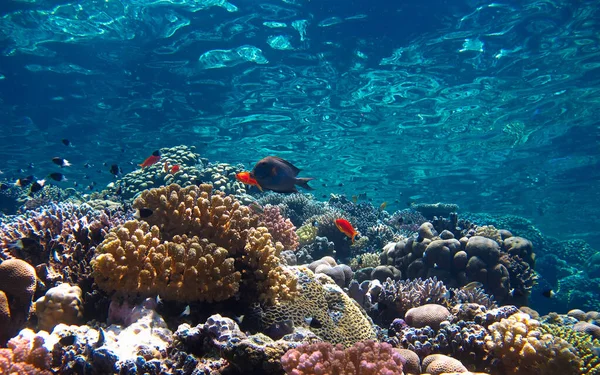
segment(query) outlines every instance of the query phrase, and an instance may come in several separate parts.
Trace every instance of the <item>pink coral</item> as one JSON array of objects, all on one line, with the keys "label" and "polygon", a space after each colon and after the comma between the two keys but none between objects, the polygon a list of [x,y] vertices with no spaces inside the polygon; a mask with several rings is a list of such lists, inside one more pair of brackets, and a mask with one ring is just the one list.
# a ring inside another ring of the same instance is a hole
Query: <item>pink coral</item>
[{"label": "pink coral", "polygon": [[281,215],[280,208],[269,204],[265,206],[261,218],[261,224],[268,228],[269,232],[272,236],[274,242],[280,242],[286,250],[294,250],[298,248],[299,244],[299,239],[296,233],[296,228],[292,222]]},{"label": "pink coral", "polygon": [[351,347],[346,349],[341,345],[334,346],[330,343],[324,342],[313,344],[305,344],[293,349],[288,350],[281,359],[281,364],[288,375],[329,375],[333,374],[342,375],[403,375],[403,357],[387,343],[380,343],[372,341],[357,342]]},{"label": "pink coral", "polygon": [[27,329],[22,331],[18,336],[11,339],[7,345],[8,349],[0,349],[0,374],[41,375],[51,375],[50,367],[52,360],[52,354],[43,346],[45,338]]}]

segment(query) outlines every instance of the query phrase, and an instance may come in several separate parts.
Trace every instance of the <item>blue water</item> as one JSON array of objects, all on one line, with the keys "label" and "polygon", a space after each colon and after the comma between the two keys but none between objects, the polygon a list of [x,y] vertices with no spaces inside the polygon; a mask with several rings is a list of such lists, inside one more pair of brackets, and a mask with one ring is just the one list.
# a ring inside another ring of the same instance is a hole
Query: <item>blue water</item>
[{"label": "blue water", "polygon": [[[5,1],[0,5],[0,107],[2,132],[0,136],[1,178],[10,181],[31,173],[42,176],[57,169],[50,158],[60,155],[73,163],[63,188],[75,181],[95,181],[100,187],[113,180],[105,164],[119,163],[127,173],[156,148],[184,144],[197,146],[203,158],[250,165],[269,153],[281,156],[303,169],[303,175],[316,177],[317,197],[328,197],[330,193],[365,194],[375,203],[386,201],[391,212],[415,202],[449,202],[458,204],[461,211],[520,215],[533,221],[545,234],[563,239],[581,238],[600,249],[599,213],[600,187],[599,109],[600,79],[599,9],[595,1],[518,1],[495,3],[480,1],[415,1],[411,2],[326,0],[244,1],[116,1]],[[75,147],[66,148],[59,141],[67,137]]]}]

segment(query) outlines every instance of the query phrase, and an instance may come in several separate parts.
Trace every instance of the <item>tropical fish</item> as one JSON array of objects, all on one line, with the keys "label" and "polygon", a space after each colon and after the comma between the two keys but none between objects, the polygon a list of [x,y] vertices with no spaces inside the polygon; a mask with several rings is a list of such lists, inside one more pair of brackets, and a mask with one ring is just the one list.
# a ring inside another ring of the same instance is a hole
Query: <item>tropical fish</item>
[{"label": "tropical fish", "polygon": [[352,195],[352,202],[356,204],[358,201],[358,196],[356,195]]},{"label": "tropical fish", "polygon": [[543,290],[542,295],[547,298],[553,298],[555,296],[555,292],[551,289],[548,288],[548,289]]},{"label": "tropical fish", "polygon": [[143,169],[146,167],[156,164],[161,159],[160,152],[157,150],[153,152],[152,155],[145,159],[143,163],[139,164],[139,166]]},{"label": "tropical fish", "polygon": [[33,182],[30,188],[30,192],[29,194],[31,197],[31,194],[35,193],[43,189],[44,186],[46,181],[44,180],[38,180]]},{"label": "tropical fish", "polygon": [[275,340],[281,339],[282,337],[286,335],[294,332],[294,325],[293,320],[287,318],[286,320],[274,322],[263,330],[264,334]]},{"label": "tropical fish", "polygon": [[134,218],[137,219],[144,219],[149,217],[153,214],[153,210],[148,208],[138,208],[134,214]]},{"label": "tropical fish", "polygon": [[23,187],[27,186],[32,183],[35,179],[35,177],[33,176],[26,176],[28,177],[16,179],[18,180],[13,184],[18,187]]},{"label": "tropical fish", "polygon": [[50,178],[55,181],[67,181],[67,179],[62,173],[56,172],[55,173],[51,173],[47,176]]},{"label": "tropical fish", "polygon": [[173,174],[177,173],[180,169],[180,166],[176,164],[177,165],[173,165],[170,170],[170,173]]},{"label": "tropical fish", "polygon": [[259,161],[254,167],[250,174],[257,182],[264,189],[282,193],[293,193],[298,191],[295,184],[307,190],[314,190],[307,183],[314,178],[298,178],[297,176],[300,170],[289,162],[281,158],[274,156],[268,156]]},{"label": "tropical fish", "polygon": [[52,159],[53,163],[54,163],[62,168],[63,167],[67,167],[71,166],[71,165],[68,160],[59,157],[55,157],[53,158]]},{"label": "tropical fish", "polygon": [[381,213],[381,211],[385,210],[385,209],[387,206],[387,201],[385,201],[379,206],[379,210]]},{"label": "tropical fish", "polygon": [[120,167],[116,164],[114,164],[110,166],[110,173],[115,176],[117,176],[123,172]]},{"label": "tropical fish", "polygon": [[71,144],[71,142],[67,139],[62,139],[61,142],[66,146],[70,146]]},{"label": "tropical fish", "polygon": [[460,288],[463,290],[466,291],[471,291],[478,288],[483,288],[483,284],[480,282],[474,281],[472,282],[471,282]]},{"label": "tropical fish", "polygon": [[241,182],[245,184],[255,186],[262,192],[263,190],[262,188],[256,180],[252,177],[250,172],[240,172],[236,174],[236,179]]},{"label": "tropical fish", "polygon": [[335,224],[338,229],[352,240],[352,244],[354,241],[355,237],[358,233],[354,228],[348,220],[341,218],[335,220]]}]

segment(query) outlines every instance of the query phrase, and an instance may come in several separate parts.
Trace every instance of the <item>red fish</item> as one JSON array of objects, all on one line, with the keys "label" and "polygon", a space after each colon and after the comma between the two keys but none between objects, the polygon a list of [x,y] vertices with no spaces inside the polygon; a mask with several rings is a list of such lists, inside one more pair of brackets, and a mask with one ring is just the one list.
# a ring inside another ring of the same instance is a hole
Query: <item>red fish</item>
[{"label": "red fish", "polygon": [[153,152],[151,156],[144,160],[145,161],[141,164],[138,165],[142,167],[142,169],[143,169],[154,164],[155,164],[160,161],[161,155],[160,157],[160,152],[157,150]]},{"label": "red fish", "polygon": [[341,218],[335,220],[335,224],[336,226],[339,230],[350,238],[351,238],[353,245],[354,243],[354,239],[355,237],[358,233],[353,227],[351,223],[345,219]]},{"label": "red fish", "polygon": [[262,192],[262,188],[258,182],[251,176],[250,172],[244,171],[246,172],[240,172],[236,174],[236,179],[241,182],[245,184],[255,186]]},{"label": "red fish", "polygon": [[174,174],[180,170],[180,166],[178,165],[173,165],[170,170],[170,173],[173,174]]}]

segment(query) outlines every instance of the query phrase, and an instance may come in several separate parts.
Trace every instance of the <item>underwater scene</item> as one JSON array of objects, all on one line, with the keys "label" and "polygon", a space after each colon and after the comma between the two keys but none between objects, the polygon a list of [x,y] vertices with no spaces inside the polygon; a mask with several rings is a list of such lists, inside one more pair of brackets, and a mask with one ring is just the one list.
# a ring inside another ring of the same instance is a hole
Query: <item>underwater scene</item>
[{"label": "underwater scene", "polygon": [[514,0],[495,2],[476,0],[3,0],[0,4],[0,286],[0,375],[64,374],[283,375],[600,374],[600,7],[595,0]]}]

